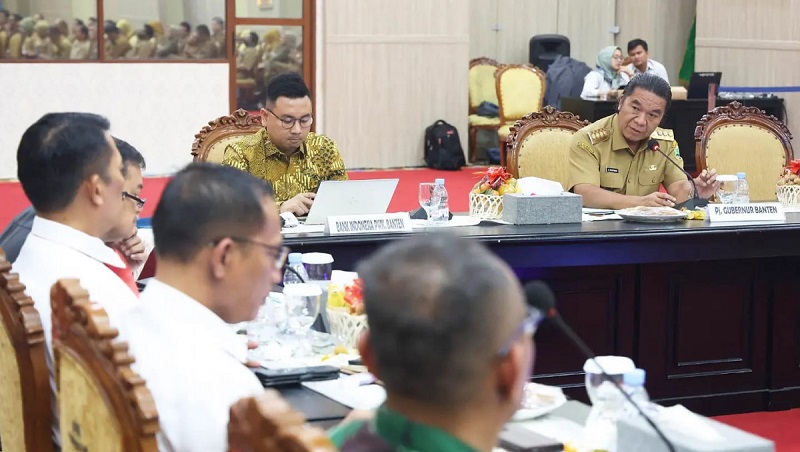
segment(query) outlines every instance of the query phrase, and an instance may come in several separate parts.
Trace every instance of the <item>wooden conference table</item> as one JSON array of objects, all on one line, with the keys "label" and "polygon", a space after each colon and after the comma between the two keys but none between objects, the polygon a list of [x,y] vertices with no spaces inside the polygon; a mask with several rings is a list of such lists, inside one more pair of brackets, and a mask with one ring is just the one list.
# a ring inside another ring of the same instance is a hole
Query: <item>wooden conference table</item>
[{"label": "wooden conference table", "polygon": [[[555,291],[560,312],[597,354],[627,355],[648,372],[646,385],[651,397],[664,404],[682,403],[692,410],[705,415],[800,407],[800,214],[789,213],[785,224],[715,224],[694,220],[670,224],[641,224],[618,221],[601,221],[576,224],[532,226],[486,225],[452,228],[452,233],[481,241],[513,268],[522,282],[544,279]],[[537,349],[534,381],[563,387],[570,397],[586,401],[582,368],[585,359],[553,328],[546,324],[536,334]],[[325,252],[334,255],[336,269],[353,270],[357,262],[381,246],[404,236],[400,233],[334,237],[319,233],[299,235],[286,234],[283,242],[297,252]]]}]

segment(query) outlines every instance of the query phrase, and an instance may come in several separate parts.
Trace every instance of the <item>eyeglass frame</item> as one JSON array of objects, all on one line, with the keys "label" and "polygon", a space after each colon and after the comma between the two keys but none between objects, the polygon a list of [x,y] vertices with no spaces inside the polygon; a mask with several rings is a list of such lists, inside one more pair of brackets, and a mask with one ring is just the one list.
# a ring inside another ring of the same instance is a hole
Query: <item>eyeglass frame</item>
[{"label": "eyeglass frame", "polygon": [[540,323],[543,321],[544,317],[542,313],[537,309],[533,308],[529,308],[526,316],[515,329],[506,343],[505,343],[497,350],[497,357],[504,358],[508,356],[513,345],[524,335],[533,336],[537,330]]},{"label": "eyeglass frame", "polygon": [[126,191],[122,191],[122,200],[129,199],[135,202],[138,209],[142,209],[146,203],[146,199],[142,198],[141,198]]},{"label": "eyeglass frame", "polygon": [[287,246],[274,246],[257,240],[235,236],[227,236],[215,239],[208,243],[211,246],[215,246],[221,242],[224,238],[228,238],[235,242],[256,245],[261,247],[273,253],[271,255],[275,261],[275,267],[279,270],[283,268],[288,258],[291,249]]},{"label": "eyeglass frame", "polygon": [[[269,108],[264,109],[271,114],[277,119],[278,119],[284,129],[289,130],[293,128],[295,124],[299,124],[302,129],[310,128],[313,123],[314,117],[310,114],[304,116],[300,118],[288,117],[286,119],[280,117]],[[302,123],[304,119],[308,119],[308,124],[304,125]],[[291,123],[288,122],[287,119],[291,119]],[[288,128],[286,124],[290,124]]]}]

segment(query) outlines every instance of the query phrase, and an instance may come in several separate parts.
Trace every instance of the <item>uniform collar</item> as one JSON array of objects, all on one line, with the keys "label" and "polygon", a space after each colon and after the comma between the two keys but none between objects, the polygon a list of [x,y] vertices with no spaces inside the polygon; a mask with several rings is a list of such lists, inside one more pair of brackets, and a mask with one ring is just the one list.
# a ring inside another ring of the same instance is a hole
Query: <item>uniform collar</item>
[{"label": "uniform collar", "polygon": [[[613,116],[611,123],[611,127],[613,131],[611,141],[611,149],[614,151],[626,151],[630,153],[629,146],[622,132],[622,128],[619,121],[618,113]],[[640,143],[639,147],[634,153],[634,154],[643,148],[642,143]]]},{"label": "uniform collar", "polygon": [[91,258],[113,267],[120,268],[126,268],[126,265],[115,251],[98,238],[61,223],[36,216],[33,221],[31,230],[31,234],[46,240],[75,250]]},{"label": "uniform collar", "polygon": [[477,452],[477,450],[439,428],[417,423],[383,405],[379,409],[376,415],[374,425],[377,430],[377,434],[395,446],[404,446],[403,450],[426,451],[457,452]]},{"label": "uniform collar", "polygon": [[[264,155],[267,157],[277,154],[283,154],[271,140],[269,135],[265,128],[262,127],[259,132],[261,139],[262,146],[264,151]],[[297,153],[298,153],[304,156],[306,155],[306,139],[301,145]]]}]

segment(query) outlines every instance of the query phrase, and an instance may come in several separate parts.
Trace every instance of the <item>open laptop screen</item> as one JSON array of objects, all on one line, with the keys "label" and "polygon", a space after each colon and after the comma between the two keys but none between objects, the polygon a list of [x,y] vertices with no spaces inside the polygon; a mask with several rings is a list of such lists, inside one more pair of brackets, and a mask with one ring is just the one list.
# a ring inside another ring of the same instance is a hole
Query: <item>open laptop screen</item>
[{"label": "open laptop screen", "polygon": [[328,216],[334,215],[385,214],[400,179],[368,179],[366,180],[331,181],[323,181],[320,185],[311,208],[304,224],[325,224]]}]

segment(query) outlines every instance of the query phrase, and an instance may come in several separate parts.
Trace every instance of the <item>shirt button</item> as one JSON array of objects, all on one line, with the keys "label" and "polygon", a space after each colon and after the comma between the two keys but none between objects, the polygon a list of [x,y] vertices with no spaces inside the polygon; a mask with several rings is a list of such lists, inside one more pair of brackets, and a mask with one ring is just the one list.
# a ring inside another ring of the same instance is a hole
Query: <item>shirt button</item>
[{"label": "shirt button", "polygon": [[628,181],[628,183],[632,183],[632,179],[628,179],[627,183]]},{"label": "shirt button", "polygon": [[653,183],[657,183],[655,182],[658,180],[654,179],[652,181]]}]

